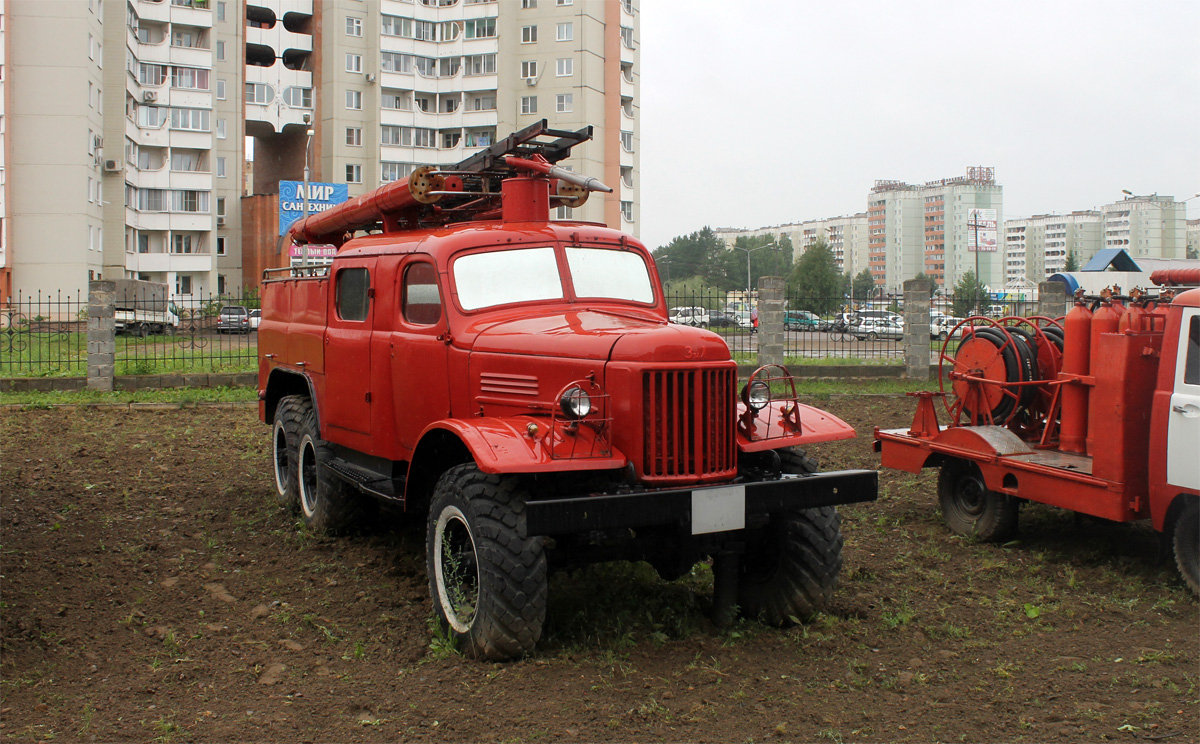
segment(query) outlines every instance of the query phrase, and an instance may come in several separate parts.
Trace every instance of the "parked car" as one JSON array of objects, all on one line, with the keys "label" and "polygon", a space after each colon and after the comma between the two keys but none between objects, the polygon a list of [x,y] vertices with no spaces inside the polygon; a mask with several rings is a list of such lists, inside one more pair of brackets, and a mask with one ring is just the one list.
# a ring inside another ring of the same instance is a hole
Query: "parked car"
[{"label": "parked car", "polygon": [[879,319],[869,318],[864,320],[851,330],[856,339],[873,341],[882,339],[891,340],[902,340],[904,329],[903,319],[891,318]]},{"label": "parked car", "polygon": [[896,313],[885,310],[874,310],[868,309],[866,310],[858,310],[853,313],[854,319],[852,325],[858,325],[869,320],[894,320],[902,322],[902,316]]},{"label": "parked car", "polygon": [[787,311],[785,314],[784,324],[785,330],[796,330],[800,331],[809,330],[819,330],[823,322],[821,318],[812,312],[800,310],[798,311]]},{"label": "parked car", "polygon": [[992,304],[987,307],[986,311],[986,315],[993,318],[1000,318],[1005,317],[1010,314],[1004,305]]},{"label": "parked car", "polygon": [[261,309],[254,309],[250,311],[249,316],[250,328],[253,330],[257,330],[261,321]]},{"label": "parked car", "polygon": [[245,306],[233,305],[220,308],[216,329],[218,333],[249,333],[251,329],[249,311]]},{"label": "parked car", "polygon": [[711,328],[742,328],[741,324],[735,314],[722,311],[713,310],[708,313],[709,320],[707,325]]},{"label": "parked car", "polygon": [[738,311],[725,311],[730,315],[734,316],[741,327],[745,329],[751,329],[753,325],[750,311],[740,310]]},{"label": "parked car", "polygon": [[670,322],[684,325],[695,326],[706,326],[709,322],[709,312],[706,308],[700,307],[678,307],[671,308],[669,318]]},{"label": "parked car", "polygon": [[[939,314],[938,316],[931,318],[930,327],[930,337],[945,341],[957,325],[964,320],[961,318]],[[962,334],[965,328],[965,326],[957,331],[958,336]]]}]

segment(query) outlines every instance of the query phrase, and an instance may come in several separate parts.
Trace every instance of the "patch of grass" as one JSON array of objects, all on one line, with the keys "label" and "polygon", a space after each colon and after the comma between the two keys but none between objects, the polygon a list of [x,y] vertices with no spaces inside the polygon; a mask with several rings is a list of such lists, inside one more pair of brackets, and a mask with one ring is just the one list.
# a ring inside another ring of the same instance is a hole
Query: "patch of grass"
[{"label": "patch of grass", "polygon": [[131,403],[170,403],[179,404],[209,402],[251,402],[257,400],[257,390],[252,387],[215,387],[211,388],[179,388],[105,392],[87,390],[67,391],[37,391],[0,393],[0,404],[22,405],[28,408],[47,408],[53,405],[127,405]]}]

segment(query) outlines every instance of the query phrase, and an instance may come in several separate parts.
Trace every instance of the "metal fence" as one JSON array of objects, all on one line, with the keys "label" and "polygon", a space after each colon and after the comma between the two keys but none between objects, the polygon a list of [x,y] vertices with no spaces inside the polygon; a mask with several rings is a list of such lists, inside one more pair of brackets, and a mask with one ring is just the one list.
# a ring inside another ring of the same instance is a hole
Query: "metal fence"
[{"label": "metal fence", "polygon": [[[119,293],[113,298],[115,375],[251,371],[257,369],[257,317],[250,317],[258,302],[257,297],[195,295],[184,301]],[[92,311],[88,297],[79,294],[18,294],[0,309],[0,377],[81,376],[87,374],[89,316]],[[234,313],[222,316],[223,307],[245,308]]]}]

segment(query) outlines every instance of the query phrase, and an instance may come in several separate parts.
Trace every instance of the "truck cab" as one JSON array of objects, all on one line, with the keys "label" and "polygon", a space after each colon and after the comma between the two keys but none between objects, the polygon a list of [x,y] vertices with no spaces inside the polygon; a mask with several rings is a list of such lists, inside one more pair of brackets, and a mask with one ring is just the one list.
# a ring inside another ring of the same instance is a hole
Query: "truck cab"
[{"label": "truck cab", "polygon": [[[429,170],[292,226],[292,239],[341,243],[331,265],[268,272],[259,329],[261,418],[273,427],[272,458],[279,499],[314,529],[341,531],[371,506],[364,496],[389,502],[426,521],[429,588],[439,622],[472,655],[496,660],[529,652],[542,634],[548,567],[626,558],[647,560],[665,576],[679,576],[705,555],[714,557],[718,612],[730,616],[734,608],[782,625],[827,607],[840,569],[842,539],[835,505],[875,498],[875,471],[819,472],[797,446],[855,436],[848,424],[799,402],[790,376],[762,369],[739,391],[736,366],[722,337],[703,329],[671,323],[654,263],[639,241],[599,224],[549,221],[549,207],[608,187],[551,165],[591,132],[553,132],[540,123],[441,174]],[[383,230],[344,238],[349,226],[371,227],[378,221]]]}]

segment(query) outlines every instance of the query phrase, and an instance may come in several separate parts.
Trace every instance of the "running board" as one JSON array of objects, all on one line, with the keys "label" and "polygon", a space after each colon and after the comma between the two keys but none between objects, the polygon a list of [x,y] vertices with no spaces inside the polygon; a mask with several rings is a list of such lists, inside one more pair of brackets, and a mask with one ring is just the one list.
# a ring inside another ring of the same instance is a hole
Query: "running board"
[{"label": "running board", "polygon": [[334,458],[324,464],[330,473],[367,495],[390,501],[403,501],[404,479],[395,479],[353,464],[341,458]]}]

